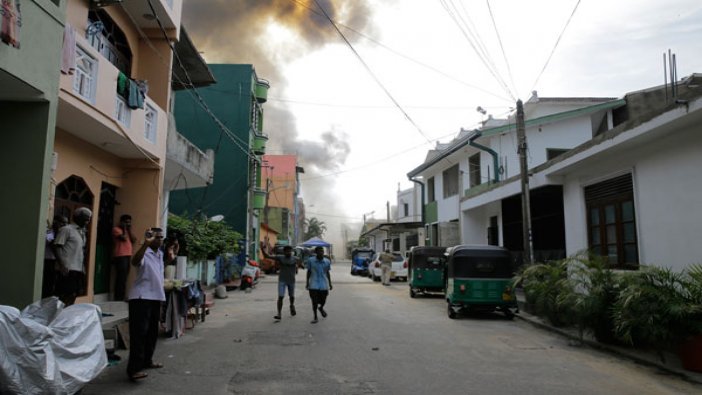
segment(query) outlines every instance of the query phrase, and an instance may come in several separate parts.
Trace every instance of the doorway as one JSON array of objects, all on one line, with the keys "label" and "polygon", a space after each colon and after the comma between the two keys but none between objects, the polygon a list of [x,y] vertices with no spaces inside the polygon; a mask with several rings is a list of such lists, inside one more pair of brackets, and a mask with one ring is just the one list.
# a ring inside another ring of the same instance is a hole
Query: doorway
[{"label": "doorway", "polygon": [[[72,175],[56,186],[56,190],[54,204],[54,213],[65,216],[72,223],[72,213],[78,208],[85,207],[92,211],[94,196],[83,179],[78,176]],[[89,268],[87,264],[89,260],[91,239],[90,226],[86,230],[86,243],[83,266],[85,271],[86,279],[89,278]],[[79,296],[85,296],[88,290],[84,288]]]},{"label": "doorway", "polygon": [[106,294],[110,292],[111,273],[112,239],[112,230],[114,223],[114,216],[116,200],[116,187],[110,184],[102,182],[97,218],[96,250],[95,255],[94,294]]}]

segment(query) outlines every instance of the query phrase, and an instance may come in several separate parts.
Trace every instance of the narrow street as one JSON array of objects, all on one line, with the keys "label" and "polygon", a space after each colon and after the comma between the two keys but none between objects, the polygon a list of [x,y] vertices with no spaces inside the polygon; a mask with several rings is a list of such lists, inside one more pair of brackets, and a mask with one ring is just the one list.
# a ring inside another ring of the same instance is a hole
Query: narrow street
[{"label": "narrow street", "polygon": [[297,316],[291,317],[286,303],[282,322],[274,323],[277,276],[266,276],[251,293],[231,291],[228,299],[218,300],[207,319],[178,339],[160,339],[155,360],[166,364],[163,369],[149,371],[149,377],[138,384],[127,381],[125,372],[127,351],[120,351],[123,359],[118,365],[106,368],[102,375],[83,390],[83,394],[315,394],[422,393],[445,394],[681,394],[701,393],[702,388],[651,369],[586,348],[571,345],[568,340],[538,329],[518,319],[509,322],[500,314],[451,320],[446,315],[445,301],[440,297],[410,299],[405,282],[395,282],[388,288],[368,279],[350,276],[348,261],[333,265],[332,278],[334,286],[327,303],[328,317],[315,324],[310,323],[312,312],[304,287],[304,270],[298,274]]}]

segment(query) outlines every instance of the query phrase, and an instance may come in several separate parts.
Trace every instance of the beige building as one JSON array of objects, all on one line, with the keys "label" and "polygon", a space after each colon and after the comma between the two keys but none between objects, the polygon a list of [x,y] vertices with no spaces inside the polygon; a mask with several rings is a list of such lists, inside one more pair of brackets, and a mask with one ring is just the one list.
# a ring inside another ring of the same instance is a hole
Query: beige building
[{"label": "beige building", "polygon": [[62,213],[69,215],[76,207],[89,207],[95,213],[89,227],[88,251],[86,262],[87,293],[77,300],[81,302],[105,299],[110,290],[110,275],[111,229],[122,214],[132,214],[134,234],[142,240],[144,229],[162,224],[164,180],[171,91],[171,67],[173,56],[170,45],[179,38],[182,0],[162,0],[117,2],[107,1],[69,0],[66,9],[66,24],[69,31],[65,36],[54,149],[54,163],[51,176],[49,214]]}]

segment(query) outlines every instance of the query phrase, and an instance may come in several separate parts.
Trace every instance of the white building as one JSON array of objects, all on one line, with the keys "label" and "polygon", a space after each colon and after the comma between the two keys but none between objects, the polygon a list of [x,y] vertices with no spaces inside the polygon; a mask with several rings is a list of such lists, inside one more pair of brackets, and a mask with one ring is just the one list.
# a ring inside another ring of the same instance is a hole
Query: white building
[{"label": "white building", "polygon": [[[620,100],[584,99],[581,106],[568,99],[545,99],[531,100],[525,104],[529,163],[533,244],[537,261],[558,258],[588,249],[608,258],[614,268],[635,268],[642,264],[655,264],[680,269],[691,263],[702,261],[696,242],[702,234],[702,211],[696,209],[702,202],[702,99],[702,75],[695,74],[679,82],[675,99],[662,86],[630,93]],[[408,174],[427,183],[427,223],[432,241],[441,241],[441,223],[456,220],[459,205],[456,184],[467,186],[460,199],[460,242],[465,243],[486,243],[504,246],[519,255],[522,248],[521,189],[514,125],[511,118],[506,124],[459,136],[459,140],[435,154],[425,163]],[[492,154],[469,145],[470,138],[497,153],[498,166],[491,166]],[[567,102],[573,107],[561,112],[550,111]],[[491,171],[498,167],[498,181]]]}]

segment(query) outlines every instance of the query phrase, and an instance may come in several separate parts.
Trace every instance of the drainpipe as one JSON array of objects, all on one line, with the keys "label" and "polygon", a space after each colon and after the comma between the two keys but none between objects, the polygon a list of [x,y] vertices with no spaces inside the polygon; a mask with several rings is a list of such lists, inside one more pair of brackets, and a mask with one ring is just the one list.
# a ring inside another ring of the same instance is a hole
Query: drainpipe
[{"label": "drainpipe", "polygon": [[494,169],[494,177],[493,182],[498,183],[500,178],[499,173],[499,164],[498,155],[495,151],[488,147],[475,142],[475,140],[482,136],[482,132],[478,130],[475,130],[472,136],[468,139],[469,145],[479,149],[487,152],[493,157]]},{"label": "drainpipe", "polygon": [[421,189],[421,221],[423,225],[426,225],[426,220],[425,215],[426,217],[425,200],[425,184],[422,182],[418,180],[413,179],[412,177],[408,177],[409,180],[420,185]]}]

